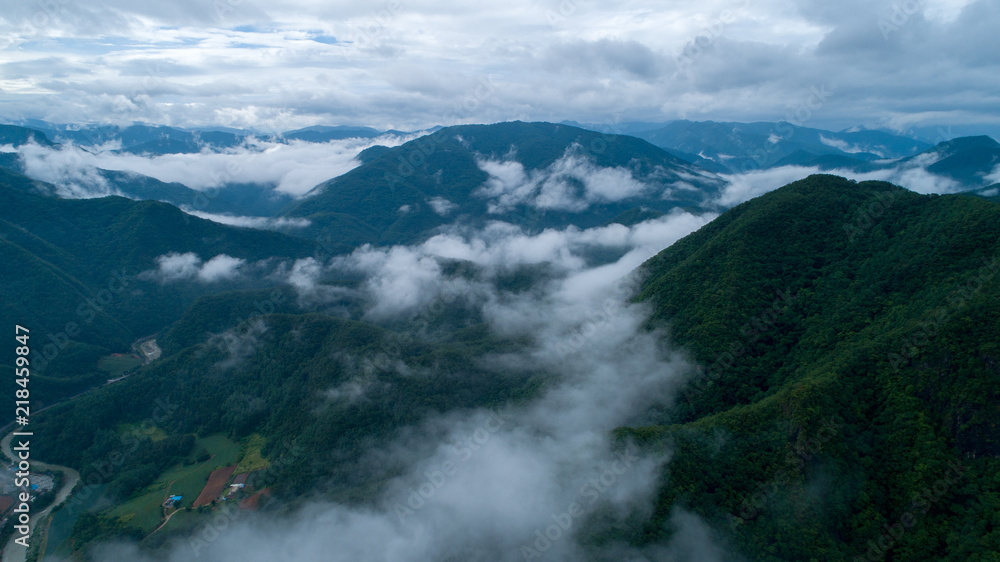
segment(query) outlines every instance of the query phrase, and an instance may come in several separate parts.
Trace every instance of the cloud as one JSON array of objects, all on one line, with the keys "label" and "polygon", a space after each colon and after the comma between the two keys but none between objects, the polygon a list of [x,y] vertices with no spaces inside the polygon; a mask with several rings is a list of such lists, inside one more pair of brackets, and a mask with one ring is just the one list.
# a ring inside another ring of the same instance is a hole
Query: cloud
[{"label": "cloud", "polygon": [[722,208],[728,208],[814,174],[832,174],[859,181],[886,181],[922,194],[945,194],[966,191],[975,186],[964,186],[953,180],[927,171],[923,166],[938,159],[933,153],[917,159],[908,164],[895,166],[884,169],[861,173],[844,169],[822,170],[817,167],[787,166],[753,171],[745,174],[723,175],[728,184],[719,196],[715,200],[715,204]]},{"label": "cloud", "polygon": [[[223,350],[225,354],[224,358],[215,364],[215,368],[222,370],[228,370],[243,364],[259,349],[260,339],[269,329],[264,319],[257,317],[239,325],[238,327],[210,337],[206,343],[209,346]],[[261,400],[255,407],[261,409],[266,406]]]},{"label": "cloud", "polygon": [[428,200],[427,202],[436,213],[442,216],[446,216],[458,206],[442,197],[435,197]]},{"label": "cloud", "polygon": [[282,279],[296,290],[300,306],[307,307],[316,306],[354,297],[356,292],[342,287],[323,284],[321,280],[325,272],[322,264],[313,257],[296,260],[287,270],[282,267],[275,273],[275,277]]},{"label": "cloud", "polygon": [[67,147],[64,151],[41,146],[32,142],[22,145],[17,149],[18,157],[26,175],[34,179],[50,183],[56,187],[56,192],[60,197],[71,198],[82,198],[101,197],[109,195],[120,195],[99,172],[96,168],[85,164],[86,153],[75,147]]},{"label": "cloud", "polygon": [[[715,214],[696,215],[680,211],[628,227],[616,224],[582,230],[577,228],[548,229],[536,234],[528,234],[518,226],[496,220],[482,229],[472,230],[454,227],[449,231],[432,237],[420,245],[382,248],[365,245],[348,255],[332,259],[328,269],[345,274],[362,274],[367,278],[363,286],[371,304],[367,312],[368,319],[383,319],[411,312],[442,298],[454,299],[456,295],[479,302],[493,298],[491,284],[497,276],[521,266],[541,265],[566,276],[566,291],[576,291],[597,279],[612,279],[623,276],[659,251],[713,219]],[[468,262],[478,267],[483,277],[474,279],[445,275],[442,263],[456,260]],[[619,257],[613,263],[594,264],[588,255],[595,249],[618,249]],[[322,270],[318,263],[311,263],[310,287],[314,286]]]},{"label": "cloud", "polygon": [[198,275],[201,260],[194,252],[183,253],[185,254],[173,253],[160,256],[156,259],[159,265],[157,272],[160,279],[164,282],[168,282],[192,278]]},{"label": "cloud", "polygon": [[1000,165],[997,165],[989,175],[985,176],[984,181],[987,183],[1000,183]]},{"label": "cloud", "polygon": [[[472,310],[492,332],[523,343],[479,357],[470,377],[519,376],[536,378],[542,386],[533,398],[498,406],[438,412],[400,431],[389,443],[340,459],[385,482],[385,487],[364,502],[350,505],[315,499],[289,513],[241,514],[208,540],[198,529],[167,546],[166,559],[180,561],[198,557],[222,562],[285,559],[384,560],[520,560],[536,555],[548,560],[610,559],[655,560],[657,551],[614,544],[594,547],[581,539],[587,522],[598,513],[602,521],[625,522],[630,516],[649,517],[670,451],[645,451],[613,441],[611,431],[620,426],[652,423],[656,412],[672,403],[676,390],[693,369],[683,354],[667,347],[663,333],[648,330],[649,307],[632,301],[639,279],[632,271],[645,260],[715,217],[679,211],[631,226],[615,224],[586,229],[571,227],[533,233],[497,220],[480,229],[454,226],[416,246],[364,247],[324,263],[310,257],[281,265],[274,274],[293,286],[307,305],[321,308],[333,298],[360,298],[360,315],[374,322],[405,322],[419,312],[432,321],[441,304]],[[321,394],[330,403],[347,403],[372,399],[371,390],[389,382],[379,377],[382,368],[421,377],[441,376],[433,365],[416,366],[395,360],[374,364],[371,356],[335,356],[349,378]],[[229,351],[219,368],[237,368],[250,358],[267,330],[263,324],[245,334],[218,335]],[[191,278],[208,269],[192,253],[161,256],[162,275]],[[500,289],[499,278],[522,268],[546,272],[519,290]],[[107,544],[95,553],[99,559],[145,559],[129,545]],[[697,541],[716,538],[696,521],[681,521],[699,532],[680,546],[660,545],[673,552],[691,553]],[[361,278],[357,291],[329,285],[323,280]]]},{"label": "cloud", "polygon": [[723,208],[728,208],[749,200],[816,173],[821,173],[817,167],[786,166],[782,167],[760,170],[755,170],[744,174],[730,175],[722,175],[728,184],[715,202]]},{"label": "cloud", "polygon": [[208,283],[235,278],[239,275],[238,268],[245,263],[245,260],[228,256],[223,253],[212,258],[203,264],[197,275],[199,280]]},{"label": "cloud", "polygon": [[[1000,82],[997,53],[979,46],[989,44],[1000,16],[989,1],[928,0],[896,19],[892,0],[852,1],[824,7],[815,2],[718,0],[667,6],[641,1],[620,5],[547,5],[525,0],[474,10],[458,5],[384,3],[367,8],[286,0],[271,3],[166,1],[153,7],[116,1],[12,5],[0,22],[8,56],[0,70],[7,80],[0,114],[9,120],[25,117],[64,122],[147,122],[180,125],[256,126],[280,115],[291,128],[316,124],[353,124],[412,130],[434,125],[514,119],[610,122],[609,107],[622,112],[622,120],[663,121],[678,118],[777,122],[814,86],[828,84],[837,94],[811,117],[809,124],[835,130],[855,125],[898,126],[976,125],[995,134],[1000,125],[991,102]],[[477,94],[481,81],[488,78],[493,86]],[[692,55],[689,64],[678,64],[681,54]]]},{"label": "cloud", "polygon": [[113,194],[112,190],[96,169],[119,170],[150,176],[166,183],[177,182],[194,189],[203,190],[233,184],[258,184],[273,185],[278,192],[298,197],[304,195],[319,184],[349,171],[361,163],[354,158],[363,150],[374,145],[396,146],[417,136],[386,135],[375,139],[349,139],[318,143],[294,140],[286,143],[254,140],[243,146],[215,151],[207,148],[193,154],[139,155],[114,152],[107,147],[81,147],[71,144],[45,148],[31,142],[18,148],[19,157],[30,177],[55,184],[64,197],[93,197]]},{"label": "cloud", "polygon": [[245,260],[229,256],[224,254],[220,254],[203,263],[200,257],[192,252],[182,253],[172,252],[155,258],[158,264],[158,269],[144,272],[140,274],[143,278],[156,280],[164,284],[169,283],[196,279],[204,283],[213,283],[225,280],[230,280],[240,276],[239,268],[245,264]]},{"label": "cloud", "polygon": [[882,154],[874,151],[868,148],[864,148],[859,146],[853,145],[844,140],[829,138],[820,133],[819,139],[822,144],[832,147],[847,153],[860,153],[871,152],[880,156],[885,156]]},{"label": "cloud", "polygon": [[478,166],[491,176],[476,193],[490,200],[488,207],[490,213],[506,212],[518,205],[527,205],[542,209],[560,210],[574,212],[584,211],[594,202],[614,202],[638,196],[652,190],[651,186],[635,178],[630,169],[621,167],[601,167],[596,165],[587,157],[579,154],[580,145],[574,145],[566,150],[563,156],[544,169],[526,172],[522,164],[515,161],[480,160]]},{"label": "cloud", "polygon": [[181,208],[186,212],[192,215],[226,225],[267,230],[279,230],[289,228],[305,228],[311,225],[311,221],[303,218],[285,217],[259,217],[237,216],[233,215],[208,213],[187,208]]},{"label": "cloud", "polygon": [[[484,358],[480,377],[509,371],[543,374],[546,386],[535,399],[496,408],[455,411],[434,415],[401,433],[400,438],[357,459],[358,469],[380,474],[388,466],[406,466],[401,474],[390,475],[384,491],[361,506],[314,501],[288,516],[251,517],[231,523],[211,541],[196,534],[174,544],[170,559],[253,560],[291,559],[378,560],[418,561],[456,559],[522,560],[535,555],[558,561],[578,560],[605,551],[579,541],[586,521],[595,513],[620,523],[633,514],[648,515],[669,454],[613,445],[610,432],[619,425],[647,422],[650,410],[671,403],[676,387],[692,369],[682,356],[664,348],[662,334],[646,330],[647,307],[629,302],[635,280],[620,277],[620,270],[598,273],[582,265],[540,291],[506,297],[489,290],[470,299],[487,309],[488,322],[501,332],[517,333],[529,342],[522,350]],[[383,299],[400,292],[422,301],[416,293],[435,290],[429,283],[442,275],[436,264],[414,247],[361,252],[353,259],[370,261]],[[517,242],[498,252],[472,241],[486,236],[469,235],[465,249],[451,246],[449,252],[479,254],[481,263],[515,263]],[[367,382],[362,378],[330,390],[325,397],[333,402],[363,399]],[[630,244],[629,228],[570,235]],[[105,545],[100,557],[143,556],[126,545]],[[315,284],[321,275],[317,262],[302,260],[295,269]],[[619,544],[607,552],[640,556]],[[522,235],[509,227],[494,227],[514,239]],[[232,352],[232,356],[247,357],[246,351]],[[432,369],[420,376],[436,376]]]}]

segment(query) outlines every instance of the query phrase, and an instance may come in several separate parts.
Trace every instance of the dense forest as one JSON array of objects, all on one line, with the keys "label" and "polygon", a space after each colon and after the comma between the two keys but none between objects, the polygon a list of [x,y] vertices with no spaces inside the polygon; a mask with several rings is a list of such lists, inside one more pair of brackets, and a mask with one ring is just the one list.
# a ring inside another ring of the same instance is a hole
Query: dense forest
[{"label": "dense forest", "polygon": [[856,183],[832,176],[813,176],[737,207],[649,261],[644,267],[648,277],[639,298],[655,304],[654,323],[668,323],[672,339],[688,348],[701,366],[661,425],[619,430],[652,446],[676,451],[658,498],[657,513],[645,526],[621,532],[635,542],[655,541],[670,530],[660,525],[676,507],[692,510],[726,531],[736,550],[755,560],[847,560],[862,556],[890,560],[992,560],[1000,549],[998,470],[1000,461],[1000,355],[995,329],[1000,323],[1000,216],[998,205],[963,196],[922,196],[885,183]]}]

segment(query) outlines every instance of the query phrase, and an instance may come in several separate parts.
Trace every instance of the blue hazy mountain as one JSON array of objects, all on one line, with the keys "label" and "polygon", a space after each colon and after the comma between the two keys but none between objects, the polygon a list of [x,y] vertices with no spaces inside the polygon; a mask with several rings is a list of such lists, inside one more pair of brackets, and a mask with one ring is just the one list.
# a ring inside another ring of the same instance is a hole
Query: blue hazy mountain
[{"label": "blue hazy mountain", "polygon": [[918,153],[930,145],[920,141],[876,130],[861,130],[834,132],[798,126],[785,122],[734,123],[730,122],[699,122],[679,120],[667,124],[659,128],[635,133],[635,135],[665,149],[679,151],[712,161],[727,168],[733,173],[773,167],[783,159],[800,151],[820,156],[835,155],[865,161],[905,157]]}]

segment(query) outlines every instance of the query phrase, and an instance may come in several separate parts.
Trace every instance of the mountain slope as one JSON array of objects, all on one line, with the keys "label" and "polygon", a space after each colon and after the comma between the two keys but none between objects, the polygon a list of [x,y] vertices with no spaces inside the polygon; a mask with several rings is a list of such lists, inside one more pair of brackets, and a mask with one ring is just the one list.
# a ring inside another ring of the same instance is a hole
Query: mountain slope
[{"label": "mountain slope", "polygon": [[[995,422],[1000,402],[1000,351],[996,335],[1000,313],[1000,205],[966,196],[921,196],[881,182],[855,183],[833,176],[814,176],[738,206],[646,263],[647,280],[640,298],[654,306],[654,324],[668,323],[674,340],[690,349],[702,368],[681,392],[677,406],[662,425],[621,430],[655,448],[668,447],[675,452],[652,519],[623,533],[637,544],[662,538],[669,515],[678,509],[695,512],[746,557],[756,560],[850,560],[865,556],[897,560],[986,559],[1000,547],[1000,479],[1000,426]],[[896,526],[907,512],[920,521],[912,531]],[[933,490],[931,500],[913,504],[927,490]]]},{"label": "mountain slope", "polygon": [[1000,164],[1000,143],[987,136],[960,138],[944,142],[923,153],[933,157],[937,160],[927,166],[928,171],[943,176],[948,177],[965,186],[976,187],[984,185],[984,177],[994,172]]},{"label": "mountain slope", "polygon": [[990,183],[995,181],[1000,159],[1000,143],[987,136],[963,137],[940,143],[915,155],[895,160],[865,161],[843,155],[828,155],[820,156],[801,150],[783,158],[775,163],[774,167],[788,165],[815,166],[824,171],[837,170],[848,170],[860,173],[894,169],[903,174],[916,170],[920,170],[954,181],[959,189],[967,190],[985,187]]},{"label": "mountain slope", "polygon": [[[136,337],[160,329],[180,315],[186,305],[198,296],[217,289],[203,282],[162,285],[156,280],[137,277],[142,272],[158,269],[157,257],[172,253],[194,253],[203,261],[222,254],[251,262],[277,257],[291,259],[313,255],[314,243],[278,233],[231,227],[187,215],[171,205],[150,201],[138,202],[119,197],[79,200],[64,200],[32,193],[39,184],[42,191],[55,189],[12,172],[0,173],[0,233],[4,259],[0,272],[6,282],[2,285],[5,323],[28,322],[41,334],[63,335],[67,324],[74,321],[82,328],[79,340],[123,348]],[[108,301],[103,306],[87,304]],[[106,295],[112,285],[113,298]]]},{"label": "mountain slope", "polygon": [[315,193],[290,209],[286,215],[307,218],[313,222],[312,235],[329,235],[346,244],[411,242],[429,236],[438,226],[456,221],[479,225],[489,220],[505,220],[530,229],[575,225],[581,227],[596,226],[625,211],[644,206],[664,212],[679,206],[697,206],[722,185],[718,177],[632,136],[605,135],[564,125],[513,122],[509,123],[449,127],[397,147],[382,151],[362,166],[316,187]]},{"label": "mountain slope", "polygon": [[40,130],[12,125],[0,124],[0,145],[11,145],[14,149],[24,144],[33,143],[39,144],[45,146],[52,146],[53,144],[46,134]]},{"label": "mountain slope", "polygon": [[639,137],[663,148],[693,154],[727,167],[732,172],[742,172],[779,165],[782,160],[799,151],[818,156],[833,155],[865,161],[883,158],[897,158],[910,156],[928,147],[927,143],[878,131],[869,130],[834,132],[798,126],[785,122],[772,123],[766,122],[751,123],[697,122],[678,120],[657,129],[635,133]]}]

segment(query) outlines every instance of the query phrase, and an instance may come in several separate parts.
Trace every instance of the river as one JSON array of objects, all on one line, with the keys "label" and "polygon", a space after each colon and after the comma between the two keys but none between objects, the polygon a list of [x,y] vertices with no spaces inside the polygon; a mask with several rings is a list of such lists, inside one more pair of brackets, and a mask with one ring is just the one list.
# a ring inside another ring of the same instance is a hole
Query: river
[{"label": "river", "polygon": [[[39,512],[31,512],[30,529],[33,534],[37,524],[45,519],[53,508],[65,501],[69,496],[81,477],[78,472],[72,468],[44,463],[30,458],[31,465],[30,472],[53,471],[63,472],[63,485],[57,494],[54,502],[47,508]],[[27,549],[15,543],[14,539],[20,535],[16,532],[5,547],[0,558],[3,562],[24,562],[26,555]],[[0,440],[0,449],[4,455],[13,461],[17,460],[10,449],[13,432]]]}]

